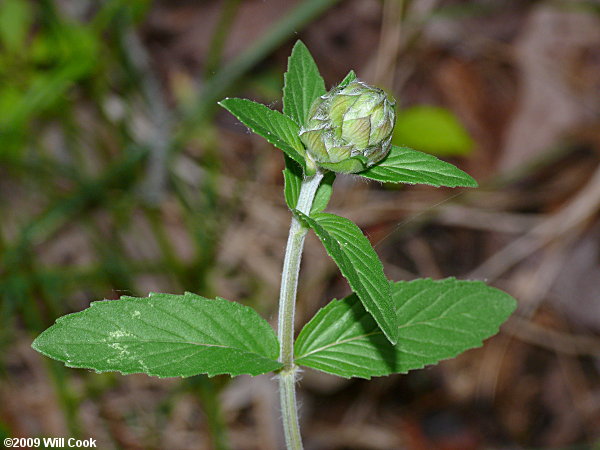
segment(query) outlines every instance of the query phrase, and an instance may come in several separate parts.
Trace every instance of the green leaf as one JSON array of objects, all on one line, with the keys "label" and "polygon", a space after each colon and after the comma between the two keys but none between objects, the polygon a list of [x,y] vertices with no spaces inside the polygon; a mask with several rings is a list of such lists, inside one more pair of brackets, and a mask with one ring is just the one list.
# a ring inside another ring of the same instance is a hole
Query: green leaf
[{"label": "green leaf", "polygon": [[356,79],[357,77],[354,71],[352,69],[340,83],[337,87],[340,88],[342,88],[346,86]]},{"label": "green leaf", "polygon": [[306,170],[306,163],[304,158],[305,150],[298,136],[299,130],[299,126],[291,119],[278,111],[272,110],[264,105],[246,99],[232,98],[227,98],[218,103],[230,112],[239,120],[254,132],[265,138],[269,142],[286,153],[291,158],[299,164]]},{"label": "green leaf", "polygon": [[356,293],[366,309],[374,318],[390,341],[395,344],[397,338],[397,320],[391,296],[391,292],[389,283],[385,276],[382,264],[368,240],[354,223],[348,219],[327,213],[318,213],[308,217],[300,212],[295,211],[300,220],[307,226],[313,229],[322,242],[327,252],[336,263],[352,289]]},{"label": "green leaf", "polygon": [[444,108],[429,106],[416,106],[398,112],[392,143],[403,146],[417,148],[425,152],[445,156],[466,155],[470,153],[473,147],[473,141],[466,130],[451,111]]},{"label": "green leaf", "polygon": [[[283,171],[284,179],[284,194],[287,205],[293,211],[296,207],[300,192],[303,176],[302,170],[298,164],[286,156],[286,166]],[[321,183],[317,189],[311,210],[311,213],[320,212],[324,210],[327,206],[332,193],[332,186],[335,179],[335,173],[329,172],[325,174]]]},{"label": "green leaf", "polygon": [[308,49],[301,41],[297,41],[288,60],[288,69],[284,76],[283,103],[283,112],[301,126],[305,123],[311,105],[316,98],[326,93],[324,81],[320,74],[317,66]]},{"label": "green leaf", "polygon": [[326,208],[328,204],[332,194],[333,188],[333,184],[337,175],[333,172],[327,172],[324,176],[322,181],[317,190],[315,196],[311,210],[311,215],[321,212]]},{"label": "green leaf", "polygon": [[62,361],[69,367],[94,369],[98,372],[118,371],[124,374],[139,373],[162,377],[185,377],[204,373],[210,376],[221,374],[239,375],[244,374],[256,375],[279,369],[281,365],[277,360],[279,351],[277,338],[268,323],[251,308],[219,298],[211,300],[189,293],[184,295],[152,294],[146,298],[123,297],[119,300],[94,302],[86,310],[59,318],[54,325],[46,330],[33,342],[32,347],[44,355]]},{"label": "green leaf", "polygon": [[284,182],[284,194],[287,205],[291,210],[295,209],[297,204],[303,179],[303,174],[301,166],[286,155],[284,155],[285,159],[285,169],[283,170]]},{"label": "green leaf", "polygon": [[407,282],[391,283],[393,299],[398,316],[398,344],[391,345],[354,294],[342,300],[334,300],[318,312],[299,334],[295,344],[296,363],[339,376],[368,378],[396,373],[404,373],[451,358],[468,349],[481,346],[483,340],[497,333],[500,326],[516,308],[516,301],[506,293],[477,281],[461,281],[451,278],[438,281],[423,279]]},{"label": "green leaf", "polygon": [[387,157],[375,166],[357,174],[366,178],[389,183],[427,184],[438,187],[442,186],[455,187],[459,186],[476,187],[477,183],[472,177],[454,166],[431,155],[403,147],[393,146]]}]

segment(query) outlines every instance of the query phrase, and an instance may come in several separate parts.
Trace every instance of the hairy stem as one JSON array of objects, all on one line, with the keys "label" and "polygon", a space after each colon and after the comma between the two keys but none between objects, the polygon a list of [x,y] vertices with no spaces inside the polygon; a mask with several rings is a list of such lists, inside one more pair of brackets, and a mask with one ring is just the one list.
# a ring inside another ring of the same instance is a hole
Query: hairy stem
[{"label": "hairy stem", "polygon": [[296,379],[295,374],[295,368],[289,371],[283,369],[279,375],[279,380],[280,400],[282,413],[282,417],[286,446],[288,450],[302,450],[303,446],[300,432],[296,399],[295,384]]},{"label": "hairy stem", "polygon": [[[295,390],[295,378],[296,368],[294,364],[294,317],[299,270],[305,237],[308,229],[303,226],[297,218],[293,216],[290,228],[283,267],[279,303],[278,334],[280,345],[280,361],[284,366],[279,374],[280,396],[284,429],[287,448],[291,450],[302,449],[302,445],[299,428]],[[309,214],[318,187],[323,177],[322,172],[317,172],[314,176],[305,178],[302,184],[296,209],[305,214]]]}]

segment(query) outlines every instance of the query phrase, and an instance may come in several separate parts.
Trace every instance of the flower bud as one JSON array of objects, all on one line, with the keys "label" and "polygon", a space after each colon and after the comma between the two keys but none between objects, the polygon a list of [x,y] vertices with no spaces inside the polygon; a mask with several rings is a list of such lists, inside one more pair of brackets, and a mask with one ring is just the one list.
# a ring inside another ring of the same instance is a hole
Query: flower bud
[{"label": "flower bud", "polygon": [[395,111],[395,101],[391,99],[380,89],[368,85],[355,79],[344,86],[338,86],[315,100],[311,106],[307,122],[300,130],[299,137],[306,147],[308,155],[318,166],[337,172],[354,173],[362,171],[382,160],[388,153],[391,147],[392,133],[396,118]]}]

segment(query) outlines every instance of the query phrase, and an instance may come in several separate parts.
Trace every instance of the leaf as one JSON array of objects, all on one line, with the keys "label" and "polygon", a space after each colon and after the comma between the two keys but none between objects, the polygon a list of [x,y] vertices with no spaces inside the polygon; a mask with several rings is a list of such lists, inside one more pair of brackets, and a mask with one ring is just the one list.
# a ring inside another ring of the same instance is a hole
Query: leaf
[{"label": "leaf", "polygon": [[307,47],[299,40],[296,43],[288,60],[288,69],[284,76],[283,103],[283,112],[301,126],[305,123],[310,107],[315,99],[322,95],[326,92],[324,81],[319,72],[318,68]]},{"label": "leaf", "polygon": [[303,176],[302,168],[296,162],[286,155],[284,153],[285,161],[285,169],[283,170],[284,182],[284,194],[287,205],[292,210],[296,208],[297,202],[299,197]]},{"label": "leaf", "polygon": [[278,111],[272,110],[264,105],[246,99],[232,98],[227,98],[218,103],[254,132],[265,138],[269,142],[286,153],[291,158],[306,169],[306,165],[304,157],[305,151],[303,145],[298,137],[299,127],[293,120]]},{"label": "leaf", "polygon": [[211,300],[189,293],[184,295],[152,294],[146,298],[123,297],[119,300],[94,302],[85,310],[59,318],[56,323],[45,331],[33,342],[32,347],[44,355],[62,361],[69,367],[94,369],[98,372],[118,371],[124,374],[141,373],[162,377],[185,377],[205,373],[211,376],[219,374],[239,375],[244,374],[257,375],[278,369],[281,365],[277,360],[279,351],[277,338],[268,323],[251,308],[219,298]]},{"label": "leaf", "polygon": [[366,309],[374,318],[390,341],[395,343],[397,338],[397,320],[391,297],[390,285],[384,273],[382,264],[369,242],[358,227],[349,219],[326,213],[318,213],[308,217],[299,212],[295,211],[301,221],[314,230],[322,242],[327,252],[336,263],[352,289],[356,293]]},{"label": "leaf", "polygon": [[393,146],[387,157],[375,166],[357,174],[363,177],[383,182],[417,184],[426,184],[438,187],[442,186],[455,187],[459,186],[476,187],[477,183],[472,177],[454,166],[431,155],[403,147]]},{"label": "leaf", "polygon": [[346,86],[356,79],[357,77],[354,71],[352,70],[351,70],[342,81],[341,81],[337,87],[340,88],[342,88]]},{"label": "leaf", "polygon": [[420,279],[410,282],[391,283],[393,299],[398,316],[398,344],[391,345],[354,294],[342,300],[334,300],[319,311],[300,333],[295,344],[296,363],[343,377],[356,377],[367,378],[407,372],[451,358],[468,349],[481,346],[483,340],[497,333],[500,326],[516,308],[516,301],[508,294],[478,281],[461,281],[451,278],[443,280]]},{"label": "leaf", "polygon": [[445,108],[429,106],[415,106],[398,112],[392,143],[408,147],[417,148],[425,152],[444,156],[466,155],[470,153],[473,147],[473,141],[466,130],[451,111]]},{"label": "leaf", "polygon": [[315,196],[311,210],[311,215],[316,213],[321,212],[326,208],[329,202],[333,189],[333,184],[337,175],[333,172],[327,172],[324,176],[322,181],[317,190]]},{"label": "leaf", "polygon": [[[286,156],[286,166],[283,171],[284,179],[284,193],[287,205],[292,211],[296,208],[300,192],[303,179],[302,170],[298,164]],[[311,213],[323,211],[326,208],[332,193],[332,186],[335,179],[335,173],[331,172],[327,172],[324,176],[322,181],[317,189],[311,210]]]}]

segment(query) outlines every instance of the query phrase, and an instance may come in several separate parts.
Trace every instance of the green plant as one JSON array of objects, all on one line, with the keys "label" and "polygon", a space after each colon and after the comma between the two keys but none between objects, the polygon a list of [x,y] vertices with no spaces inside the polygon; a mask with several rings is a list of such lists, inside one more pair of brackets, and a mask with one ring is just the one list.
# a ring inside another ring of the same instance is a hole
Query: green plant
[{"label": "green plant", "polygon": [[449,110],[439,107],[420,105],[407,108],[399,112],[393,138],[391,143],[401,143],[406,146],[418,148],[422,151],[436,155],[447,156],[454,156],[467,155],[472,151],[474,143],[468,133],[463,127],[456,116]]},{"label": "green plant", "polygon": [[[507,294],[477,281],[419,279],[411,282],[389,282],[385,276],[382,265],[366,237],[350,220],[324,212],[330,198],[336,171],[356,173],[360,177],[391,183],[421,183],[437,186],[476,186],[475,180],[457,168],[428,154],[390,145],[394,118],[393,103],[380,91],[358,82],[353,72],[328,94],[325,85],[307,48],[299,41],[293,50],[285,77],[283,114],[246,99],[228,98],[219,103],[248,127],[285,152],[284,192],[292,217],[281,282],[278,334],[251,308],[219,298],[209,299],[193,294],[151,294],[146,298],[121,297],[118,301],[97,301],[84,311],[61,317],[32,343],[34,349],[71,367],[94,369],[98,372],[144,373],[160,377],[185,377],[201,374],[257,375],[275,370],[279,377],[282,414],[287,447],[294,450],[302,447],[297,414],[295,384],[299,366],[306,366],[339,376],[368,378],[405,372],[438,362],[477,346],[494,333],[515,308],[515,301]],[[341,300],[332,300],[307,323],[294,341],[294,315],[299,269],[304,240],[309,229],[315,232],[355,293]],[[359,93],[352,99],[337,97],[350,91]],[[316,135],[308,139],[305,132],[317,130]],[[350,116],[330,117],[341,111]]]}]

